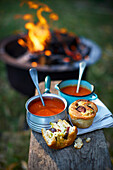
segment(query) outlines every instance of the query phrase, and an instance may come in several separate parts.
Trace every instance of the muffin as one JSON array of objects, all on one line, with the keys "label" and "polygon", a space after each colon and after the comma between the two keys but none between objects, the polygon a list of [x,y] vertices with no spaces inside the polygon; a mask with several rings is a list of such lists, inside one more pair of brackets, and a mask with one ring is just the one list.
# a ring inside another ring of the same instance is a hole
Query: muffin
[{"label": "muffin", "polygon": [[95,117],[98,110],[98,109],[95,103],[92,102],[88,100],[82,99],[78,100],[77,100],[71,104],[70,103],[69,110],[69,114],[71,118],[72,123],[75,125],[79,128],[87,128],[92,125],[94,118]]},{"label": "muffin", "polygon": [[51,128],[47,130],[44,127],[42,130],[42,135],[48,146],[53,149],[61,149],[70,145],[73,143],[77,135],[77,127],[75,126],[72,127],[66,120],[63,120],[59,119],[57,123],[49,123],[51,124]]}]

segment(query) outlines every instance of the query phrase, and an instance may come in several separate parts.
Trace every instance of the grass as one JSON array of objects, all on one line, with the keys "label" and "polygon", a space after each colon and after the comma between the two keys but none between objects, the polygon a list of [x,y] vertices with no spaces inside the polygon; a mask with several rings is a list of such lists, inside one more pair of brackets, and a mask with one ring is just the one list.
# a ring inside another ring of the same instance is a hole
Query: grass
[{"label": "grass", "polygon": [[[48,1],[42,0],[47,4],[53,9],[53,11],[59,15],[59,20],[52,25],[52,29],[65,27],[69,32],[73,32],[78,35],[86,37],[94,41],[101,47],[102,51],[102,58],[95,64],[90,66],[87,73],[87,80],[95,85],[96,91],[95,91],[106,106],[113,112],[113,106],[112,108],[113,98],[113,35],[113,11],[113,5],[112,1],[108,1],[94,0],[90,1],[86,0],[85,1],[81,0],[70,0],[72,1],[64,0],[61,1],[59,0],[54,1],[50,0]],[[6,169],[10,168],[15,169],[27,169],[28,154],[29,148],[30,130],[24,132],[25,107],[25,103],[28,97],[24,96],[13,89],[10,85],[7,77],[7,73],[4,62],[0,61],[0,142],[0,169]],[[29,12],[35,15],[34,11],[28,9],[27,5],[20,7],[19,5],[21,1],[10,0],[10,2],[7,0],[0,0],[0,24],[1,22],[0,31],[0,38],[1,40],[8,36],[15,34],[19,32],[25,32],[24,25],[25,22],[21,19],[15,20],[14,17],[17,14],[25,14]],[[113,163],[113,147],[112,149],[113,141],[113,134],[112,129],[105,129],[104,131],[108,145],[111,159]]]}]

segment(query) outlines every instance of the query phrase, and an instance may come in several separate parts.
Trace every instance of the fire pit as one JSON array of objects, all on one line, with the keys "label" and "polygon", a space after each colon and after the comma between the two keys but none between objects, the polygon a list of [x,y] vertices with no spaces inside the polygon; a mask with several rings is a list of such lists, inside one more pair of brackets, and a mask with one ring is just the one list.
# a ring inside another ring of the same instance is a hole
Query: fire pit
[{"label": "fire pit", "polygon": [[[57,30],[51,31],[51,30],[47,21],[42,14],[43,11],[49,13],[49,19],[54,20],[54,21],[58,20],[58,15],[54,13],[52,9],[51,9],[45,4],[41,3],[37,3],[30,1],[26,1],[26,2],[30,8],[37,9],[36,14],[39,22],[35,23],[32,15],[28,14],[21,16],[23,20],[29,21],[24,25],[27,30],[27,35],[14,35],[3,40],[0,44],[0,50],[1,58],[6,64],[8,75],[9,80],[11,84],[15,89],[24,94],[30,96],[34,95],[35,88],[29,75],[28,69],[34,66],[37,70],[39,75],[39,82],[43,81],[48,74],[52,80],[59,80],[74,79],[78,78],[78,67],[80,61],[85,60],[87,67],[95,62],[99,59],[101,55],[101,51],[99,47],[95,43],[88,39],[82,37],[78,37],[71,33],[69,33],[64,29]],[[85,80],[86,76],[86,68],[83,77]],[[18,18],[20,15],[15,17]]]},{"label": "fire pit", "polygon": [[[34,95],[34,92],[35,88],[29,75],[28,69],[35,66],[39,74],[39,82],[44,81],[45,77],[48,75],[50,76],[52,80],[59,80],[74,79],[78,78],[78,72],[79,62],[83,60],[85,60],[86,64],[87,64],[87,68],[84,73],[83,78],[84,79],[86,79],[86,73],[89,65],[93,64],[99,59],[101,55],[101,51],[98,45],[96,44],[92,41],[83,37],[81,37],[77,38],[72,36],[70,39],[70,37],[65,35],[65,40],[66,38],[68,39],[66,43],[67,43],[68,47],[68,48],[66,46],[66,50],[68,49],[68,52],[73,52],[69,54],[72,56],[70,56],[65,52],[64,48],[61,48],[61,42],[56,42],[52,41],[48,48],[44,51],[39,54],[31,54],[28,50],[27,48],[23,47],[18,44],[18,39],[23,38],[26,36],[24,35],[14,35],[3,40],[0,44],[0,53],[1,59],[5,62],[7,70],[9,80],[11,84],[15,89],[23,94],[30,96]],[[52,51],[53,49],[53,53],[50,56],[44,53],[44,52],[48,50],[48,49]],[[69,50],[70,49],[70,45],[74,45],[76,48],[76,53],[71,50]]]}]

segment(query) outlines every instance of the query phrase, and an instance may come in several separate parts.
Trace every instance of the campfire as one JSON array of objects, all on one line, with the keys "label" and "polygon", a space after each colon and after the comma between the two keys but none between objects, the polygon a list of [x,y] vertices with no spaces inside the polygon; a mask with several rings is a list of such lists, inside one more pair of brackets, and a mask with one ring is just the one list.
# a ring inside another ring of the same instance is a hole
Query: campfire
[{"label": "campfire", "polygon": [[[28,0],[28,4],[30,8],[37,9],[36,14],[38,21],[36,24],[33,21],[33,16],[29,14],[25,14],[24,16],[19,16],[25,20],[29,21],[25,24],[25,28],[28,30],[28,34],[23,38],[25,39],[19,39],[18,42],[20,45],[27,48],[29,52],[28,62],[30,62],[32,67],[36,67],[44,65],[50,65],[48,66],[55,65],[63,65],[68,63],[71,64],[74,62],[79,61],[83,59],[88,59],[88,57],[90,50],[87,46],[81,43],[78,37],[71,33],[67,33],[66,29],[62,28],[63,29],[51,31],[49,25],[47,21],[43,16],[43,12],[49,13],[49,17],[50,21],[52,20],[56,21],[59,18],[57,14],[53,13],[52,9],[50,9],[47,5],[42,3],[37,3],[39,4],[29,1]],[[17,18],[19,17],[18,15]]]},{"label": "campfire", "polygon": [[[94,63],[99,59],[101,55],[101,51],[99,47],[95,43],[90,40],[83,37],[79,37],[76,35],[67,31],[65,28],[52,30],[49,23],[51,23],[51,24],[59,19],[58,15],[51,10],[46,4],[40,3],[35,3],[31,1],[26,2],[30,8],[36,9],[37,22],[35,22],[31,14],[19,15],[14,16],[16,19],[23,18],[26,22],[25,27],[27,31],[27,34],[14,35],[10,37],[5,39],[1,42],[0,47],[1,58],[6,64],[8,72],[8,76],[12,86],[19,91],[27,95],[32,96],[34,92],[34,85],[29,77],[28,68],[35,67],[39,73],[39,82],[44,81],[46,75],[50,75],[52,80],[57,80],[74,79],[78,78],[78,66],[80,61],[85,60],[87,66]],[[47,20],[43,15],[43,13],[47,13],[49,16],[49,22]],[[84,80],[86,76],[86,71],[83,76]]]}]

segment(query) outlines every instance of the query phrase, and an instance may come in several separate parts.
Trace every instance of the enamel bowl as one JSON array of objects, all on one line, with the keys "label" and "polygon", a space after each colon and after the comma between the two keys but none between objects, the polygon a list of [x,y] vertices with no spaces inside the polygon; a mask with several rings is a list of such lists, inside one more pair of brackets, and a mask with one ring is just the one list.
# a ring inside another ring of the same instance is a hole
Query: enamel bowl
[{"label": "enamel bowl", "polygon": [[81,96],[76,96],[67,94],[61,91],[61,88],[72,85],[77,85],[78,81],[79,80],[74,80],[75,79],[71,80],[68,80],[62,81],[58,84],[55,85],[55,87],[58,91],[58,94],[62,97],[66,99],[68,106],[75,101],[79,99],[94,100],[98,98],[97,96],[94,92],[94,85],[90,84],[88,81],[82,80],[81,79],[81,83],[80,86],[84,87],[90,90],[91,92],[90,94]]}]

